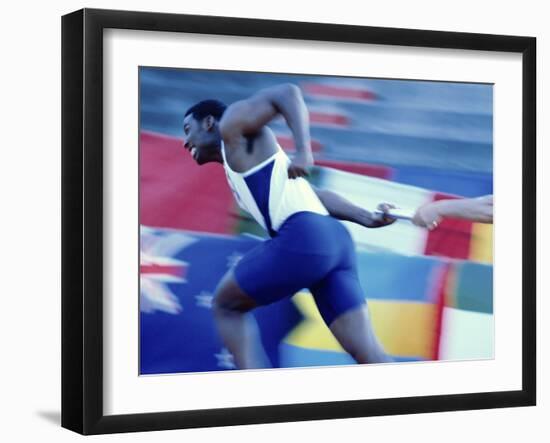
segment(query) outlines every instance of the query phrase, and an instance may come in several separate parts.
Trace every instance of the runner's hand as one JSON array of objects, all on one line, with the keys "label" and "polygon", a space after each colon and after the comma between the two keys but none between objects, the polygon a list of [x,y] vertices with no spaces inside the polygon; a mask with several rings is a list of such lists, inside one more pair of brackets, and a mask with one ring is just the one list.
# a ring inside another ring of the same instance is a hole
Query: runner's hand
[{"label": "runner's hand", "polygon": [[288,178],[293,179],[300,177],[304,177],[309,176],[309,169],[314,165],[313,157],[311,153],[304,152],[300,152],[295,155],[290,164],[288,170]]},{"label": "runner's hand", "polygon": [[373,222],[372,227],[381,227],[390,225],[394,223],[397,219],[385,214],[389,214],[390,210],[396,208],[396,206],[392,204],[388,203],[381,203],[377,205],[377,210],[382,212],[382,215],[378,214],[374,214],[372,218]]}]

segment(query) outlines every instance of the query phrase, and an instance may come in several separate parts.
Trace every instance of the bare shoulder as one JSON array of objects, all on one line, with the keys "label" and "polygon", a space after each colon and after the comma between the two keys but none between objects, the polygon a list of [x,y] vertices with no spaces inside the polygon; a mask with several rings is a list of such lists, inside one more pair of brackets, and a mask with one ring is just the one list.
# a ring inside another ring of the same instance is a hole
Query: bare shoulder
[{"label": "bare shoulder", "polygon": [[277,104],[282,100],[289,100],[288,93],[283,92],[290,88],[278,86],[277,87],[267,88],[259,91],[250,97],[233,103],[226,110],[220,122],[220,133],[224,139],[237,137],[241,135],[249,136],[259,133],[263,128],[268,123],[279,114],[279,108]]},{"label": "bare shoulder", "polygon": [[241,100],[229,105],[225,111],[220,121],[219,125],[220,135],[225,142],[228,142],[236,137],[242,135],[242,127],[241,122],[245,114],[251,110],[246,100]]},{"label": "bare shoulder", "polygon": [[226,145],[237,146],[247,139],[263,144],[276,145],[277,141],[273,132],[266,124],[255,127],[254,130],[243,128],[242,120],[247,118],[247,116],[254,112],[254,108],[250,106],[246,99],[242,101],[236,102],[228,107],[219,123],[219,129],[221,137]]}]

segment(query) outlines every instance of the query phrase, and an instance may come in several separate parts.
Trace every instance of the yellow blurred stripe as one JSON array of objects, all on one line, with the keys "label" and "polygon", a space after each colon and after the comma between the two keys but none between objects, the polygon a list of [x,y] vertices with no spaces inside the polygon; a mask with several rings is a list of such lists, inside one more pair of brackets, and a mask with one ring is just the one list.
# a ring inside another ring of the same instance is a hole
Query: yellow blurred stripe
[{"label": "yellow blurred stripe", "polygon": [[436,305],[432,304],[406,301],[369,301],[369,307],[375,332],[386,351],[391,354],[403,356],[415,356],[427,358],[432,358],[436,331]]},{"label": "yellow blurred stripe", "polygon": [[296,327],[295,327],[285,339],[286,343],[296,346],[312,349],[335,351],[344,352],[340,345],[336,340],[324,322],[310,293],[306,292],[300,292],[293,297],[293,301],[302,314],[306,318]]},{"label": "yellow blurred stripe", "polygon": [[[374,330],[387,352],[402,356],[416,356],[428,358],[432,356],[435,331],[436,307],[432,304],[404,301],[384,301],[370,300],[368,304],[371,315]],[[311,295],[305,291],[294,295],[293,301],[305,318],[285,339],[286,343],[304,348],[337,352],[344,352],[322,319]]]},{"label": "yellow blurred stripe", "polygon": [[475,261],[487,263],[493,263],[493,224],[473,223],[470,248],[470,259]]}]

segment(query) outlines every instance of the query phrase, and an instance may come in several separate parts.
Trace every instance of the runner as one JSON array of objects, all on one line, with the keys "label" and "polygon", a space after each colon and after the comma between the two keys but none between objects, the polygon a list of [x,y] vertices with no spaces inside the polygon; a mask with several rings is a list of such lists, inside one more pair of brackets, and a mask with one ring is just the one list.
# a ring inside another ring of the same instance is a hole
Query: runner
[{"label": "runner", "polygon": [[[270,363],[261,344],[258,328],[250,311],[256,307],[269,304],[290,296],[306,287],[310,290],[325,322],[344,349],[359,363],[376,363],[393,361],[384,351],[374,334],[362,288],[358,278],[354,243],[346,228],[336,219],[352,221],[369,228],[383,227],[396,221],[384,215],[376,215],[355,205],[331,191],[314,189],[305,178],[313,162],[310,145],[309,114],[299,88],[289,83],[262,90],[249,98],[227,106],[216,100],[206,100],[196,104],[187,111],[184,118],[185,147],[199,165],[211,162],[223,164],[231,188],[239,205],[253,217],[269,234],[270,238],[244,256],[223,278],[217,288],[213,303],[216,322],[222,338],[239,368],[269,368]],[[278,144],[267,124],[278,115],[283,115],[293,135],[296,149],[295,155],[291,161]],[[391,206],[382,204],[378,207],[386,213]]]}]

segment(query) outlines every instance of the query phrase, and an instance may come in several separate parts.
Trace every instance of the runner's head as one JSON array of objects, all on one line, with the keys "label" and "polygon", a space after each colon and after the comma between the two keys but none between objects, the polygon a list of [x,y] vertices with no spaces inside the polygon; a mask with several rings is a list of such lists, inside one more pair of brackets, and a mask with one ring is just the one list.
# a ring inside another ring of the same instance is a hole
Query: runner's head
[{"label": "runner's head", "polygon": [[185,135],[185,139],[184,146],[191,154],[196,162],[200,165],[213,161],[222,162],[220,150],[221,144],[221,138],[218,125],[221,118],[227,106],[220,101],[209,99],[195,104],[186,111],[183,122],[183,128]]}]

